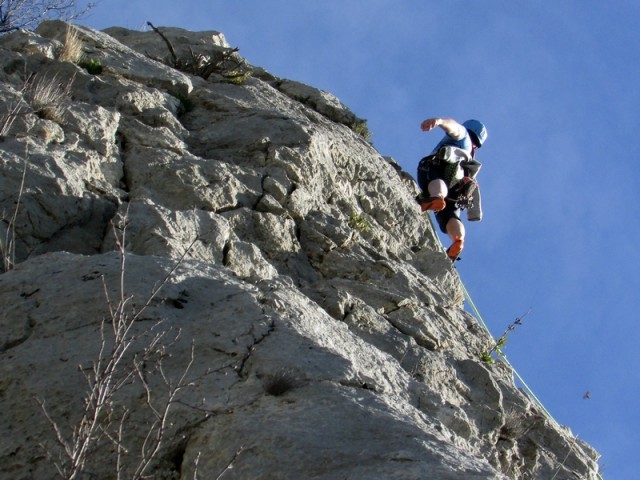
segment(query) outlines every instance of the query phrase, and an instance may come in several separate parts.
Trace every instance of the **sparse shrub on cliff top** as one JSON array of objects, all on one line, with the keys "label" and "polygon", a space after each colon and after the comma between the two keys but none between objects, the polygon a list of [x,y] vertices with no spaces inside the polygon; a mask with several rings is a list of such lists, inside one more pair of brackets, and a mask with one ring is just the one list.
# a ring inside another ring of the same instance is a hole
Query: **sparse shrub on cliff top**
[{"label": "sparse shrub on cliff top", "polygon": [[156,27],[151,22],[147,22],[148,26],[161,37],[167,46],[170,55],[164,59],[154,59],[171,67],[186,73],[198,76],[207,79],[214,74],[220,75],[226,82],[238,85],[243,84],[251,75],[251,68],[246,65],[245,61],[236,54],[239,48],[229,48],[217,47],[211,44],[211,50],[206,53],[196,53],[189,49],[189,55],[180,56],[176,53],[175,49],[167,37]]},{"label": "sparse shrub on cliff top", "polygon": [[361,136],[368,141],[371,139],[371,133],[368,128],[366,120],[358,119],[351,125],[351,129],[356,133]]}]

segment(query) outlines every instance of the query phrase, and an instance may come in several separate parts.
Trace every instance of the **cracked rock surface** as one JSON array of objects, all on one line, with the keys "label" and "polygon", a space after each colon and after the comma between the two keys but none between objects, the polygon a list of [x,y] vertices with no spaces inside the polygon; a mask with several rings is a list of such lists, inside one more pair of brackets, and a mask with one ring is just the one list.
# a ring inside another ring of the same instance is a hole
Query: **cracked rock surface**
[{"label": "cracked rock surface", "polygon": [[[253,74],[239,83],[220,73],[200,77],[163,64],[167,48],[159,34],[114,28],[101,32],[76,26],[86,54],[104,66],[99,76],[59,57],[67,24],[45,21],[36,32],[16,32],[0,37],[0,227],[4,264],[0,278],[0,479],[56,478],[55,464],[67,469],[53,426],[66,442],[80,420],[95,371],[111,357],[117,318],[133,319],[125,335],[127,347],[111,384],[113,394],[96,422],[102,427],[87,455],[83,478],[105,479],[133,476],[141,457],[150,458],[144,474],[159,479],[223,478],[228,479],[596,479],[598,453],[548,418],[515,384],[507,365],[482,363],[479,355],[494,341],[463,308],[463,291],[456,274],[414,199],[417,189],[411,178],[349,127],[360,119],[332,95],[244,64]],[[242,61],[219,32],[191,32],[170,28],[162,30],[178,54],[214,58],[232,53],[235,64]],[[34,78],[65,90],[57,109],[44,109],[34,100]],[[159,417],[165,420],[157,452],[149,450]]]}]

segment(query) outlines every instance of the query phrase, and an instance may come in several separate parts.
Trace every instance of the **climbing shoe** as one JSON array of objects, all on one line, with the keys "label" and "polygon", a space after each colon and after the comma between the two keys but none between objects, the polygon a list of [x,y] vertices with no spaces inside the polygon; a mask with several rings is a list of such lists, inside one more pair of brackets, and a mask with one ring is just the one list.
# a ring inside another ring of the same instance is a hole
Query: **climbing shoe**
[{"label": "climbing shoe", "polygon": [[431,197],[422,200],[420,204],[422,212],[428,211],[429,210],[437,212],[442,210],[445,208],[446,204],[445,200],[441,197]]},{"label": "climbing shoe", "polygon": [[464,247],[464,241],[462,238],[456,237],[454,241],[451,246],[447,250],[447,254],[450,259],[455,262],[458,258],[460,254]]}]

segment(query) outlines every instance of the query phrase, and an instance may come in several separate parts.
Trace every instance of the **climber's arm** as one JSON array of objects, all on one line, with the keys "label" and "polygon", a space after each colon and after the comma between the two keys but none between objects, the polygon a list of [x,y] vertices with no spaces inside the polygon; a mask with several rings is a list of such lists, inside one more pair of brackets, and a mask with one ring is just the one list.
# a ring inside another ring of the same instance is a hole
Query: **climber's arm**
[{"label": "climber's arm", "polygon": [[446,134],[456,140],[462,139],[466,134],[464,126],[463,126],[453,119],[447,118],[433,118],[424,120],[421,124],[421,129],[426,132],[438,127],[442,128]]}]

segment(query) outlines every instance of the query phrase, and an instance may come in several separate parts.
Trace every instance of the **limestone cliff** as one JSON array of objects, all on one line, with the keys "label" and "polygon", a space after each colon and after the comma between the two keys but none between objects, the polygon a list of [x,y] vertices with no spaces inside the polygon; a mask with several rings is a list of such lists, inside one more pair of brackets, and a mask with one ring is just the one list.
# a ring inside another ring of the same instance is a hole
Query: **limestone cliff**
[{"label": "limestone cliff", "polygon": [[[122,478],[239,479],[596,479],[597,453],[551,420],[515,385],[508,365],[482,362],[480,355],[494,341],[463,308],[462,288],[429,223],[414,201],[415,183],[390,159],[383,158],[358,131],[361,121],[333,95],[248,65],[219,33],[163,28],[145,33],[116,28],[101,32],[49,21],[33,32],[16,32],[0,37],[0,209],[4,267],[0,276],[0,439],[0,479],[56,479],[56,467],[72,477],[73,440],[89,437],[76,478]],[[65,53],[74,30],[83,50],[82,59]]]}]

